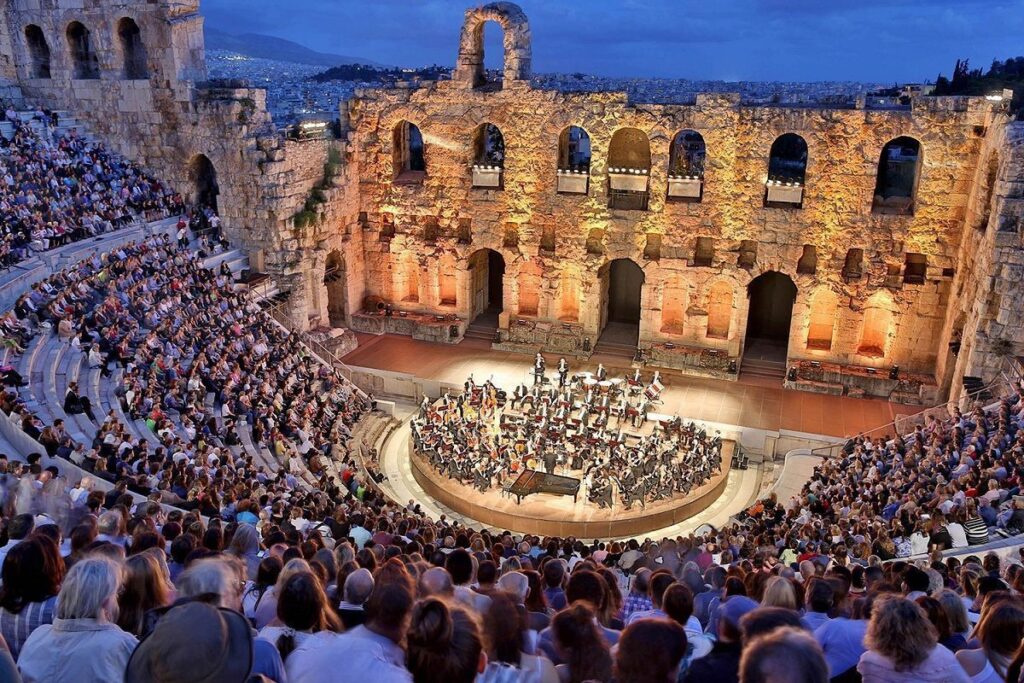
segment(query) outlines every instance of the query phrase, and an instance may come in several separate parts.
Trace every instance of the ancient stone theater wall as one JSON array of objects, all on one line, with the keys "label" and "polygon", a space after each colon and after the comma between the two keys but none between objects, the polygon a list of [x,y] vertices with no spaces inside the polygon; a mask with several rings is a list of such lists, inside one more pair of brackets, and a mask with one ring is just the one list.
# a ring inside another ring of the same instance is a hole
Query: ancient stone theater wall
[{"label": "ancient stone theater wall", "polygon": [[[810,360],[887,372],[893,364],[927,382],[946,361],[943,333],[977,169],[985,139],[1005,121],[999,106],[982,98],[918,98],[909,109],[880,110],[743,105],[735,95],[699,95],[692,106],[633,104],[621,93],[571,94],[530,88],[522,64],[528,64],[528,39],[516,10],[506,6],[469,10],[455,79],[422,87],[360,92],[349,108],[359,172],[361,206],[376,238],[366,242],[367,293],[410,311],[459,315],[465,322],[478,311],[471,269],[479,249],[495,249],[505,259],[503,332],[508,340],[579,352],[584,336],[592,346],[602,329],[607,309],[607,263],[629,258],[643,269],[640,345],[659,352],[663,343],[724,351],[722,357],[737,359],[742,353],[748,317],[747,287],[761,272],[774,271],[788,276],[797,287],[788,347],[789,361]],[[625,129],[638,129],[651,147],[648,210],[609,209],[609,154],[613,135]],[[882,147],[902,135],[919,141],[921,162],[911,213],[883,213],[872,209]],[[772,142],[785,133],[797,133],[807,144],[806,180],[799,209],[765,204],[768,163]],[[680,203],[666,198],[671,140],[685,128],[699,132],[707,145],[701,201]],[[581,126],[589,135],[592,152],[587,195],[557,192],[560,134],[569,126]],[[505,26],[506,69],[503,87],[479,83],[477,27],[481,13]],[[498,126],[504,139],[503,188],[474,188],[472,167],[479,154],[478,128],[488,123]],[[424,142],[425,173],[410,180],[400,165],[403,121],[417,126]],[[849,252],[864,250],[859,276],[843,273]],[[923,279],[908,278],[908,256],[925,263]],[[711,263],[696,260],[699,238],[710,238]],[[797,267],[811,246],[817,263]]]}]

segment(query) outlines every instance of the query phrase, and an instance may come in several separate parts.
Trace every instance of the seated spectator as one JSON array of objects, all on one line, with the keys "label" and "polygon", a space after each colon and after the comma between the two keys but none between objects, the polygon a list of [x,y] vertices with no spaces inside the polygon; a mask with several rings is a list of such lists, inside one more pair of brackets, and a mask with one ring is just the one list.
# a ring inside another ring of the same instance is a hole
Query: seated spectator
[{"label": "seated spectator", "polygon": [[882,595],[874,602],[865,640],[868,650],[861,658],[857,668],[865,683],[876,683],[898,681],[943,681],[951,683],[967,683],[969,679],[953,654],[939,644],[936,631],[921,608],[909,599],[893,595]]},{"label": "seated spectator", "polygon": [[785,627],[753,639],[744,650],[740,667],[740,682],[745,683],[826,683],[829,679],[829,671],[822,653],[814,639],[804,629]]},{"label": "seated spectator", "polygon": [[[566,596],[570,607],[579,603],[585,603],[594,614],[598,614],[605,600],[605,582],[599,575],[592,571],[582,569],[572,573],[566,591]],[[562,663],[561,651],[556,647],[554,625],[553,624],[540,633],[538,648],[556,664]],[[612,648],[618,640],[620,633],[599,624],[595,625],[607,646]]]},{"label": "seated spectator", "polygon": [[354,628],[364,623],[366,619],[365,604],[374,590],[374,580],[372,575],[368,570],[361,568],[349,574],[345,580],[343,590],[343,597],[338,608],[338,614],[346,630]]},{"label": "seated spectator", "polygon": [[596,614],[590,604],[584,601],[580,601],[569,606],[555,615],[550,626],[554,647],[558,655],[558,678],[564,683],[582,683],[593,680],[608,681],[612,673],[612,660],[608,644],[596,622]]},{"label": "seated spectator", "polygon": [[468,608],[456,604],[450,605],[435,598],[429,598],[416,605],[412,614],[406,638],[408,644],[407,667],[416,683],[473,683],[486,668],[487,659],[478,625]]},{"label": "seated spectator", "polygon": [[807,629],[813,632],[830,620],[829,614],[834,607],[835,591],[832,584],[828,579],[815,578],[808,588],[805,598],[805,612],[803,618],[803,622]]},{"label": "seated spectator", "polygon": [[[279,556],[269,555],[262,559],[259,565],[255,579],[248,581],[243,591],[241,604],[243,614],[255,625],[256,612],[265,596],[275,585],[280,575],[283,565]],[[187,539],[180,537],[174,542],[187,541]],[[172,558],[174,555],[174,544],[172,544]]]},{"label": "seated spectator", "polygon": [[694,600],[692,592],[687,586],[680,583],[676,583],[668,587],[663,598],[663,608],[668,618],[683,627],[686,638],[686,647],[684,656],[680,664],[680,677],[685,675],[692,661],[706,655],[712,648],[712,642],[703,632],[699,622],[693,614]]},{"label": "seated spectator", "polygon": [[716,681],[716,683],[731,683],[738,680],[741,649],[741,620],[748,613],[758,608],[758,603],[746,596],[735,595],[722,604],[718,626],[718,638],[709,654],[692,662],[685,678],[686,683],[699,683],[703,681]]},{"label": "seated spectator", "polygon": [[652,608],[648,610],[633,611],[625,622],[627,626],[637,620],[644,618],[661,618],[667,616],[662,608],[662,602],[664,594],[668,587],[675,583],[675,577],[666,570],[659,570],[651,575],[649,583],[649,596]]},{"label": "seated spectator", "polygon": [[617,646],[614,667],[614,676],[616,680],[634,683],[673,683],[677,680],[679,668],[687,647],[686,636],[679,624],[665,619],[647,618],[632,621],[623,633]]},{"label": "seated spectator", "polygon": [[129,659],[138,644],[137,639],[113,623],[118,613],[118,592],[121,585],[121,569],[114,561],[101,557],[88,557],[75,564],[65,578],[58,597],[56,615],[52,624],[43,624],[33,631],[21,649],[17,664],[25,683],[60,683],[64,682],[99,683],[122,680]]},{"label": "seated spectator", "polygon": [[999,683],[1005,680],[1009,667],[1024,639],[1024,609],[1017,598],[1001,599],[988,606],[976,628],[974,634],[980,647],[976,649],[961,649],[956,652],[956,658],[973,683]]},{"label": "seated spectator", "polygon": [[[500,591],[491,595],[492,603],[483,620],[484,640],[487,644],[488,670],[484,677],[499,680],[506,680],[512,674],[500,673],[496,670],[507,669],[516,669],[516,680],[528,680],[540,683],[559,683],[558,675],[552,662],[545,657],[525,653],[522,649],[528,633],[525,610],[521,609],[512,595]],[[526,578],[519,574],[525,584]]]},{"label": "seated spectator", "polygon": [[118,596],[118,615],[116,621],[118,626],[127,632],[137,636],[142,634],[145,613],[152,609],[164,608],[172,602],[173,587],[168,583],[164,569],[154,555],[143,552],[127,558],[124,567],[124,581]]},{"label": "seated spectator", "polygon": [[329,646],[342,630],[341,623],[330,606],[318,578],[310,572],[300,572],[291,575],[282,586],[277,605],[277,619],[281,626],[268,626],[260,631],[259,638],[275,644],[284,662],[289,679],[302,680],[307,673],[301,669],[303,658],[297,657],[293,660],[291,656],[297,652],[314,650]]},{"label": "seated spectator", "polygon": [[13,657],[17,660],[23,645],[31,634],[42,625],[52,623],[55,616],[57,597],[64,577],[65,567],[57,545],[50,537],[34,534],[13,547],[8,553],[2,568],[3,585],[0,589],[0,631]]}]

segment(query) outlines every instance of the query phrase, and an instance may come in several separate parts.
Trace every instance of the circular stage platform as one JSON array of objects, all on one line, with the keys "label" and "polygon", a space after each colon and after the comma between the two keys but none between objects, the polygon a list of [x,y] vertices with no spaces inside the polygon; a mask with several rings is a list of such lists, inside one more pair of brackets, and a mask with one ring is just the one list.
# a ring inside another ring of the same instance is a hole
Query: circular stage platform
[{"label": "circular stage platform", "polygon": [[417,452],[410,437],[408,448],[411,470],[416,481],[429,496],[461,515],[491,527],[544,536],[587,538],[620,538],[638,536],[679,523],[702,512],[715,502],[725,489],[735,447],[735,441],[724,439],[722,447],[722,470],[685,496],[679,494],[669,499],[650,503],[645,508],[637,504],[627,511],[618,501],[612,508],[602,508],[586,500],[586,493],[581,490],[575,502],[571,496],[547,494],[534,494],[524,497],[520,503],[498,490],[485,492],[445,477],[433,470],[427,458]]}]

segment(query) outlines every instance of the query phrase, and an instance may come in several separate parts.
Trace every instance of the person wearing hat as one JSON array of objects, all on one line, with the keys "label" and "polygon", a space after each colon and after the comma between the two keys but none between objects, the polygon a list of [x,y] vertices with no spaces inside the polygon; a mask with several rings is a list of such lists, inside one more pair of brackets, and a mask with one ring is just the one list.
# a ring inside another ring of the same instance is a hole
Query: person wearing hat
[{"label": "person wearing hat", "polygon": [[743,616],[759,607],[757,602],[747,596],[735,595],[722,603],[718,625],[718,639],[709,654],[692,662],[685,679],[684,683],[698,683],[704,681],[715,681],[715,683],[737,683],[741,656],[741,629],[740,622]]}]

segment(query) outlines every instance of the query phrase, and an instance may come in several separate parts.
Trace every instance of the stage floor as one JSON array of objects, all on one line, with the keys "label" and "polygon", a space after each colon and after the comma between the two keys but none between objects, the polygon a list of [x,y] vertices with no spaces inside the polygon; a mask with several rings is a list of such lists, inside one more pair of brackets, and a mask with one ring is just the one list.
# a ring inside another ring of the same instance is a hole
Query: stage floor
[{"label": "stage floor", "polygon": [[[672,370],[662,370],[664,404],[656,408],[657,412],[680,415],[685,420],[708,421],[756,429],[793,431],[842,438],[890,424],[896,415],[916,413],[923,408],[887,402],[883,400],[840,397],[790,390],[762,381],[727,381],[689,377]],[[398,372],[461,386],[471,372],[478,383],[492,377],[499,386],[511,392],[518,382],[528,381],[532,360],[529,355],[492,350],[488,342],[469,340],[453,345],[420,341],[402,336],[357,334],[359,347],[342,359],[347,365]],[[628,364],[624,358],[595,355],[587,362],[570,360],[570,372],[593,371],[603,361],[611,376],[624,376]],[[548,369],[552,370],[557,363],[557,354],[546,354]],[[650,380],[653,370],[644,369],[645,382]]]},{"label": "stage floor", "polygon": [[601,508],[587,499],[587,493],[583,485],[575,501],[570,495],[534,494],[524,497],[520,503],[496,489],[485,492],[443,476],[434,470],[426,459],[409,446],[411,472],[416,481],[430,497],[467,518],[487,526],[546,536],[589,538],[617,538],[638,536],[681,523],[703,512],[719,499],[726,486],[736,442],[729,440],[723,442],[723,468],[703,484],[694,488],[688,495],[678,494],[670,499],[652,502],[643,507],[636,503],[628,510],[617,499],[611,508]]}]

